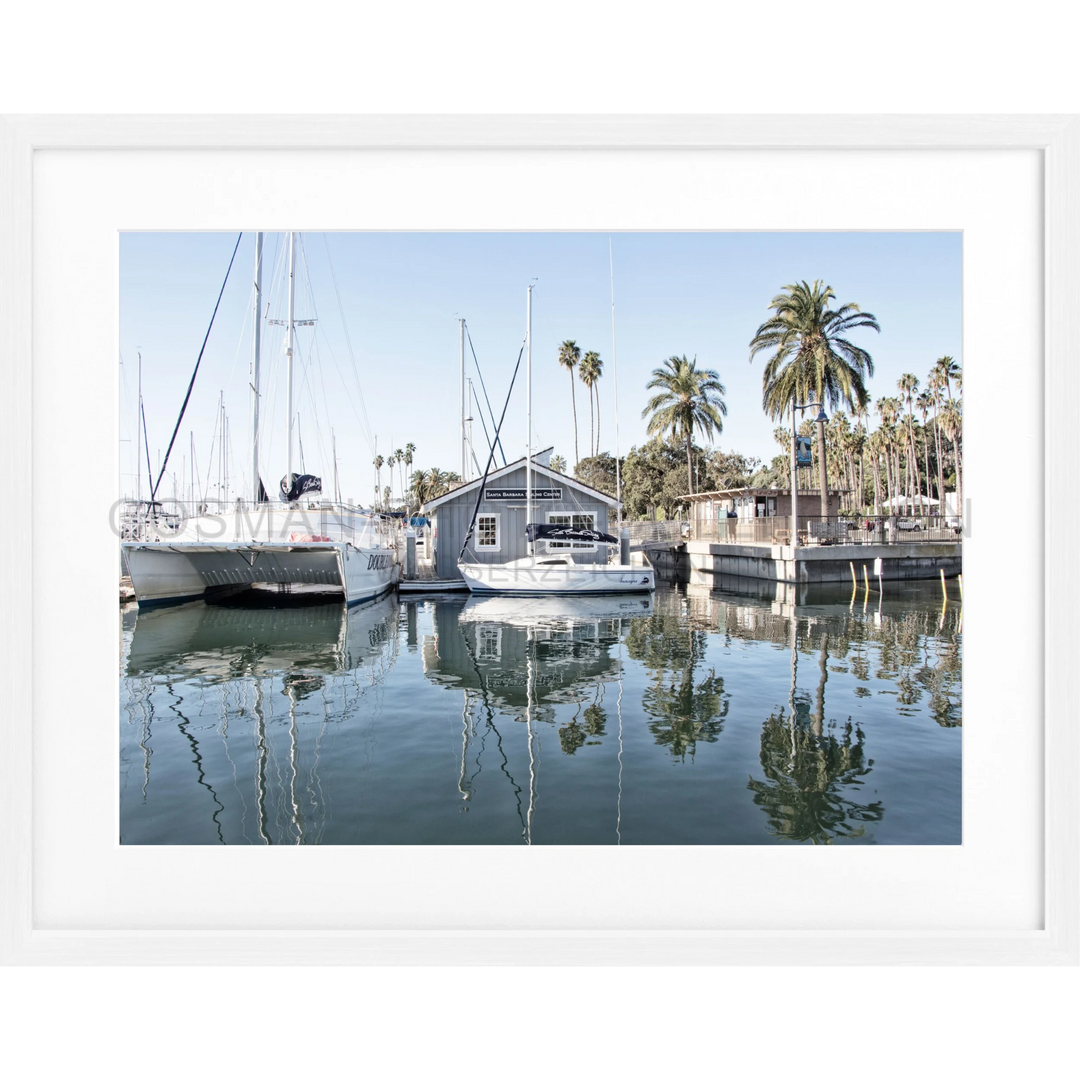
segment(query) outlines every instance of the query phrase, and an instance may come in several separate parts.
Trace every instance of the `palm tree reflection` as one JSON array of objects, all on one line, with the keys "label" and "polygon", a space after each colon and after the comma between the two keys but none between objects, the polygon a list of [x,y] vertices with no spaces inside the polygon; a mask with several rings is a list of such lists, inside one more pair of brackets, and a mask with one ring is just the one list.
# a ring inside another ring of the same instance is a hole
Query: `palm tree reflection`
[{"label": "palm tree reflection", "polygon": [[627,637],[627,650],[630,657],[643,663],[652,677],[643,694],[642,703],[645,713],[654,718],[648,726],[657,744],[668,747],[673,755],[685,760],[687,754],[694,756],[698,742],[716,742],[728,712],[729,697],[724,690],[724,681],[711,667],[706,674],[698,670],[705,660],[708,641],[707,631],[686,626],[677,611],[658,611],[650,617],[632,622]]},{"label": "palm tree reflection", "polygon": [[880,801],[862,802],[855,799],[874,763],[864,752],[865,734],[850,718],[841,726],[825,718],[824,692],[827,677],[828,635],[822,633],[819,644],[819,678],[815,702],[808,693],[797,689],[798,633],[797,618],[792,620],[792,680],[788,705],[770,714],[762,729],[759,758],[765,779],[748,779],[754,802],[766,812],[773,835],[798,842],[829,843],[836,839],[866,837],[866,823],[880,821],[885,810]]}]

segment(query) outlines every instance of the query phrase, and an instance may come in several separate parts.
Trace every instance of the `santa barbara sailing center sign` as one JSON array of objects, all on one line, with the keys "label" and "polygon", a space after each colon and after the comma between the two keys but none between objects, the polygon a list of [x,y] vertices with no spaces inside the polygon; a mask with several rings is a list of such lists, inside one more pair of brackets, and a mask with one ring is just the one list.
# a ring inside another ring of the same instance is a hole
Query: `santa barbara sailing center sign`
[{"label": "santa barbara sailing center sign", "polygon": [[[488,500],[523,500],[527,498],[526,488],[500,488],[494,489],[489,487],[485,489],[484,498]],[[563,497],[562,489],[553,488],[551,489],[533,489],[532,495],[533,501],[561,501]]]}]

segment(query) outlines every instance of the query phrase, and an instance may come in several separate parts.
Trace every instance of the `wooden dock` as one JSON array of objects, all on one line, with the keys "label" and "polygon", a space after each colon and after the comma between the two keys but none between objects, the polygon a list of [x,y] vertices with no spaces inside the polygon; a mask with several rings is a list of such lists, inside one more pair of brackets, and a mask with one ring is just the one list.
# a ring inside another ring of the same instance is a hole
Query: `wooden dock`
[{"label": "wooden dock", "polygon": [[412,594],[423,593],[468,592],[468,587],[463,578],[447,579],[437,579],[433,577],[419,577],[414,579],[402,579],[398,585],[399,592]]}]

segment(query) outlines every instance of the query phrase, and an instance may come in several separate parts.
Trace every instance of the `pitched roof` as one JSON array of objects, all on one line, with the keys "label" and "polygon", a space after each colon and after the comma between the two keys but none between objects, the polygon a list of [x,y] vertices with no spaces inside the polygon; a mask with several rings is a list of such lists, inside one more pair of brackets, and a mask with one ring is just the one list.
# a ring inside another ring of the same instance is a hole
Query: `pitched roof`
[{"label": "pitched roof", "polygon": [[[533,472],[570,487],[613,508],[621,506],[616,498],[573,478],[537,462],[534,453],[532,464]],[[422,511],[430,512],[446,502],[458,497],[468,491],[475,493],[485,478],[481,477],[457,487],[445,494],[427,502],[421,507]],[[524,467],[526,460],[525,456],[489,473],[487,477],[488,484]]]}]

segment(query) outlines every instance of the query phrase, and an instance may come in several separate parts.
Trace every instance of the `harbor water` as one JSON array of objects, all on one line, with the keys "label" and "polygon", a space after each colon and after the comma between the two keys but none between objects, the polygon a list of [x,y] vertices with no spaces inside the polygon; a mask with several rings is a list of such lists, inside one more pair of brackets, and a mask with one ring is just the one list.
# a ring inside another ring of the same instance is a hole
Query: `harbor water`
[{"label": "harbor water", "polygon": [[791,586],[732,578],[715,590],[662,585],[654,595],[574,598],[391,597],[353,609],[325,601],[291,607],[188,605],[139,613],[133,604],[121,611],[119,742],[120,840],[123,844],[361,844],[960,844],[962,608],[956,583],[905,583],[901,592],[825,587],[795,595]]}]

